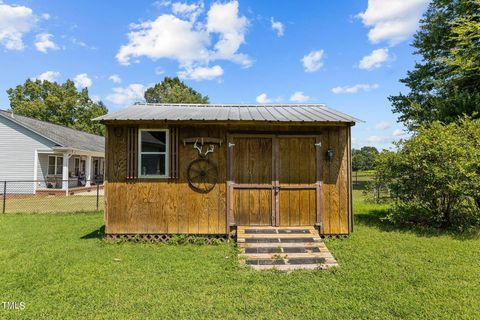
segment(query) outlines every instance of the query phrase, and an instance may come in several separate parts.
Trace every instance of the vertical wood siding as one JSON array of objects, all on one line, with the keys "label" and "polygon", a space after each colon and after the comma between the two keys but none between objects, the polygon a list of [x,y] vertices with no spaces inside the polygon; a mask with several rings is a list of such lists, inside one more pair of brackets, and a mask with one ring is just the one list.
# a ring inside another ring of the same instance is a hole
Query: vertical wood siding
[{"label": "vertical wood siding", "polygon": [[190,162],[198,158],[198,154],[191,144],[183,145],[182,139],[201,136],[225,138],[225,131],[218,128],[179,128],[179,139],[178,150],[179,162],[178,179],[138,179],[127,182],[127,142],[125,133],[119,137],[115,133],[115,128],[110,126],[108,130],[107,149],[107,193],[106,200],[107,220],[106,233],[179,233],[202,234],[224,234],[226,229],[226,153],[225,140],[222,146],[215,145],[215,152],[208,155],[209,160],[217,165],[219,175],[218,182],[213,190],[207,194],[197,193],[189,187],[187,179],[187,168]]},{"label": "vertical wood siding", "polygon": [[[349,234],[349,206],[350,188],[348,185],[348,172],[349,158],[347,134],[349,127],[339,127],[326,129],[322,135],[322,153],[324,156],[322,161],[323,169],[323,234]],[[325,156],[326,150],[330,147],[334,150],[334,156],[331,162],[327,161]]]},{"label": "vertical wood siding", "polygon": [[[202,234],[223,234],[227,231],[226,192],[227,132],[270,133],[300,133],[319,134],[322,143],[320,160],[323,184],[322,192],[323,226],[322,230],[324,234],[349,234],[349,205],[350,189],[348,185],[349,164],[348,139],[348,127],[308,127],[268,126],[262,127],[242,126],[188,125],[178,126],[178,179],[137,179],[127,181],[127,138],[124,130],[123,135],[115,135],[115,125],[107,125],[106,200],[106,233],[179,233]],[[198,157],[191,144],[183,145],[183,139],[201,136],[219,138],[223,140],[222,146],[216,146],[215,152],[209,155],[209,159],[217,165],[219,176],[218,183],[210,193],[203,194],[193,191],[188,184],[186,174],[188,164]],[[255,156],[257,148],[271,153],[271,145],[263,144],[255,146],[237,138],[234,151],[243,145],[245,151],[239,154],[240,163],[234,164],[233,173],[236,179],[241,180],[245,183],[271,183],[271,164]],[[238,211],[240,206],[251,208],[248,215],[243,222],[270,225],[272,216],[265,214],[272,212],[272,193],[270,189],[247,190],[235,189],[232,199],[233,211]],[[315,183],[314,164],[310,158],[294,154],[301,153],[313,147],[314,137],[304,143],[288,148],[287,142],[283,145],[286,162],[280,165],[288,166],[287,172],[298,169],[298,174],[292,178],[284,176],[286,182],[294,184],[301,180],[308,180],[308,183]],[[314,225],[316,200],[315,190],[286,190],[280,197],[280,201],[287,201],[301,213],[289,223],[301,224],[307,221]],[[330,162],[326,161],[325,153],[329,146],[334,150],[334,159]],[[252,173],[247,170],[247,162],[260,169]],[[149,128],[162,128],[157,124],[139,126]],[[300,150],[287,153],[292,147]]]}]

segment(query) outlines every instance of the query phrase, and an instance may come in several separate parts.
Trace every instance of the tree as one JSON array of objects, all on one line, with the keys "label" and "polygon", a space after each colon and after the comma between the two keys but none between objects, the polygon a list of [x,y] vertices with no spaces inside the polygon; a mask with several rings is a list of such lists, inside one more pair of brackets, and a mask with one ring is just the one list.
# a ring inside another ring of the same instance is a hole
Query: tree
[{"label": "tree", "polygon": [[186,85],[177,77],[169,78],[171,77],[165,77],[163,81],[146,90],[144,95],[146,102],[151,103],[191,103],[206,104],[210,102],[208,96],[204,96],[190,87]]},{"label": "tree", "polygon": [[467,15],[458,19],[452,23],[452,34],[451,39],[455,42],[455,47],[450,50],[450,56],[445,61],[449,66],[453,67],[453,73],[462,77],[468,76],[477,82],[472,83],[470,84],[478,88],[480,77],[477,76],[480,74],[480,0],[474,0],[471,2],[472,10],[471,8],[472,14]]},{"label": "tree", "polygon": [[360,149],[352,149],[352,168],[354,171],[363,170],[373,170],[374,166],[375,160],[379,152],[375,147],[369,146],[365,146]]},{"label": "tree", "polygon": [[405,140],[398,143],[398,152],[383,153],[377,158],[376,169],[381,174],[377,180],[387,185],[394,202],[388,218],[394,223],[424,225],[433,227],[462,229],[480,225],[480,119],[474,120],[466,117],[447,125],[437,122],[419,129],[410,140]]},{"label": "tree", "polygon": [[423,18],[419,30],[414,37],[413,46],[416,50],[415,53],[421,56],[421,61],[415,64],[414,69],[408,72],[406,78],[399,80],[409,88],[408,93],[389,97],[394,112],[399,114],[399,121],[404,123],[409,129],[413,130],[436,121],[447,123],[454,122],[464,114],[474,116],[480,112],[480,94],[477,89],[480,85],[479,56],[478,26],[480,10],[480,0],[433,0]]},{"label": "tree", "polygon": [[102,102],[94,102],[89,96],[87,87],[78,92],[72,80],[68,80],[61,85],[55,82],[27,79],[24,84],[8,89],[7,92],[10,102],[10,107],[13,112],[22,115],[57,124],[91,133],[102,135],[104,134],[104,126],[97,122],[91,121],[91,119],[105,114],[109,111]]}]

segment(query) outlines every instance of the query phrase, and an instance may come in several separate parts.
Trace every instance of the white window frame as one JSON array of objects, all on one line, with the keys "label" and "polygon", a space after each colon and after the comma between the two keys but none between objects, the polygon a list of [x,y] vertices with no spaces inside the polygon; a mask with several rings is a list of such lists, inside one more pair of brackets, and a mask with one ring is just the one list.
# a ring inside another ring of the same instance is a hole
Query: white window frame
[{"label": "white window frame", "polygon": [[[47,175],[49,175],[58,176],[63,174],[63,156],[61,155],[48,155],[47,173]],[[53,174],[49,173],[50,163],[50,158],[53,157],[55,158],[55,169]],[[60,173],[57,173],[58,163],[58,159],[61,158],[62,158],[61,165],[62,165],[62,169]]]},{"label": "white window frame", "polygon": [[[138,177],[144,179],[148,179],[169,178],[170,168],[170,156],[169,154],[170,146],[169,129],[139,129],[138,136]],[[142,175],[141,168],[141,158],[143,154],[160,154],[158,155],[165,154],[165,175]],[[165,152],[142,152],[141,149],[142,148],[141,143],[142,143],[141,139],[143,131],[150,132],[154,131],[161,132],[165,132],[166,140],[166,145]]]}]

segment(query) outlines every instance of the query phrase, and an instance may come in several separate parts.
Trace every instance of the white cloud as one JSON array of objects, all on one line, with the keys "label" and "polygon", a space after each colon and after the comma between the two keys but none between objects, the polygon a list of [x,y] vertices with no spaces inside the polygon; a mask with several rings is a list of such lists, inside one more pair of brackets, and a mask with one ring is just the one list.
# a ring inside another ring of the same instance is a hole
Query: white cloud
[{"label": "white cloud", "polygon": [[216,50],[213,54],[212,59],[219,59],[230,60],[246,67],[249,67],[253,62],[244,54],[236,53],[240,47],[245,41],[245,35],[248,24],[247,18],[243,16],[239,16],[238,7],[239,6],[238,1],[232,1],[228,3],[214,3],[209,10],[207,20],[207,31],[211,33],[219,33],[219,40],[214,46]]},{"label": "white cloud", "polygon": [[256,102],[262,104],[271,103],[272,101],[273,100],[269,99],[266,93],[264,93],[260,94],[260,95],[256,97]]},{"label": "white cloud", "polygon": [[155,69],[155,73],[156,75],[160,75],[164,74],[165,71],[164,71],[162,67],[156,67]]},{"label": "white cloud", "polygon": [[178,74],[179,77],[183,79],[189,79],[198,81],[201,80],[211,80],[223,75],[223,69],[218,65],[216,65],[212,67],[199,67],[193,68],[187,67],[184,71],[180,71]]},{"label": "white cloud", "polygon": [[158,8],[165,7],[167,7],[171,5],[171,1],[166,0],[163,0],[159,1],[155,1],[151,4]]},{"label": "white cloud", "polygon": [[107,95],[106,99],[111,102],[118,105],[126,105],[131,104],[138,101],[143,101],[144,97],[144,93],[147,89],[144,85],[140,84],[131,84],[126,87],[117,87],[112,89],[113,93]]},{"label": "white cloud", "polygon": [[300,91],[296,91],[298,92],[294,92],[290,97],[290,101],[295,102],[305,102],[309,100],[311,98],[308,96],[304,95],[304,93]]},{"label": "white cloud", "polygon": [[306,72],[314,72],[320,69],[324,64],[322,59],[324,58],[324,50],[320,50],[316,51],[313,51],[306,55],[302,58],[303,65]]},{"label": "white cloud", "polygon": [[89,87],[92,85],[92,81],[88,76],[86,73],[82,73],[75,76],[73,79],[74,82],[76,87],[80,89]]},{"label": "white cloud", "polygon": [[41,16],[41,18],[45,20],[49,20],[51,18],[50,14],[46,13],[43,13]]},{"label": "white cloud", "polygon": [[383,144],[389,142],[391,142],[392,139],[390,137],[386,136],[380,136],[372,135],[367,138],[367,141],[371,144]]},{"label": "white cloud", "polygon": [[284,26],[281,22],[277,21],[276,22],[272,16],[270,20],[271,24],[271,27],[276,33],[278,37],[282,37],[284,34]]},{"label": "white cloud", "polygon": [[395,137],[401,138],[407,136],[408,136],[407,132],[406,132],[403,130],[399,129],[395,129],[392,134]]},{"label": "white cloud", "polygon": [[391,125],[387,122],[380,122],[375,125],[376,130],[377,129],[382,130],[388,129],[390,126]]},{"label": "white cloud", "polygon": [[380,48],[382,49],[377,49],[372,51],[369,55],[363,57],[359,63],[359,68],[361,69],[368,70],[372,70],[378,68],[379,68],[386,62],[392,59],[390,55],[389,56],[389,52],[388,48]]},{"label": "white cloud", "polygon": [[190,4],[178,2],[174,2],[173,4],[172,2],[172,11],[174,14],[186,17],[191,21],[195,21],[200,13],[203,11],[204,7],[203,2],[197,3],[199,4],[194,3]]},{"label": "white cloud", "polygon": [[336,87],[331,90],[334,94],[341,94],[345,93],[352,94],[358,93],[360,91],[370,91],[379,88],[379,84],[355,84],[357,85],[349,86],[345,86],[341,87],[341,86]]},{"label": "white cloud", "polygon": [[42,33],[37,35],[36,34],[36,39],[34,44],[37,50],[46,54],[48,50],[57,50],[60,48],[50,39],[53,38],[53,35],[48,33]]},{"label": "white cloud", "polygon": [[25,46],[22,39],[24,34],[32,30],[36,23],[36,18],[33,13],[32,9],[24,6],[12,6],[4,4],[0,1],[0,44],[4,46],[8,50],[23,50]]},{"label": "white cloud", "polygon": [[[238,52],[239,48],[245,41],[245,35],[248,24],[247,18],[239,15],[237,0],[226,3],[214,3],[210,8],[204,21],[195,22],[196,16],[192,20],[192,14],[196,14],[203,9],[203,4],[190,5],[178,3],[172,3],[172,14],[162,14],[154,20],[131,25],[131,30],[128,34],[128,43],[121,46],[116,56],[120,64],[129,65],[132,61],[136,62],[141,57],[146,57],[155,60],[163,58],[175,60],[179,63],[180,73],[187,75],[194,71],[210,74],[202,79],[213,79],[212,73],[217,76],[220,72],[220,66],[209,67],[209,63],[218,60],[225,60],[234,62],[246,67],[252,65],[252,60],[246,55]],[[184,15],[189,15],[187,20],[183,19]]]},{"label": "white cloud", "polygon": [[112,81],[114,83],[118,84],[122,82],[122,80],[120,76],[116,74],[114,74],[110,76],[109,77],[108,79]]},{"label": "white cloud", "polygon": [[209,42],[208,33],[194,30],[192,22],[188,21],[182,20],[172,15],[162,15],[153,21],[147,21],[140,24],[132,26],[133,31],[128,34],[129,43],[122,46],[116,56],[117,60],[122,64],[127,65],[131,63],[130,59],[145,56],[153,60],[164,58],[176,59],[182,65],[187,65],[199,60],[207,62],[209,54],[206,46]]},{"label": "white cloud", "polygon": [[37,76],[36,79],[43,81],[46,80],[52,82],[53,82],[57,81],[60,76],[60,72],[52,71],[46,71]]},{"label": "white cloud", "polygon": [[367,10],[358,14],[364,25],[370,28],[368,35],[369,39],[372,43],[377,43],[381,41],[387,41],[393,45],[405,40],[414,33],[418,26],[419,20],[429,1],[430,0],[369,0]]}]

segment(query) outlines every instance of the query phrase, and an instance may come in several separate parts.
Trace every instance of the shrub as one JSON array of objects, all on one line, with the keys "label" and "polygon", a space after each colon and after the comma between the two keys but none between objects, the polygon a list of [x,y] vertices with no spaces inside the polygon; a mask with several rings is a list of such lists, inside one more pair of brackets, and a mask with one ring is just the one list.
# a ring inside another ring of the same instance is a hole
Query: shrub
[{"label": "shrub", "polygon": [[397,145],[398,152],[382,153],[377,160],[376,169],[380,179],[386,183],[394,200],[394,204],[390,213],[388,219],[396,223],[425,225],[434,227],[464,229],[480,224],[480,121],[466,118],[447,125],[436,122],[428,127],[422,128],[409,140],[400,141]]}]

